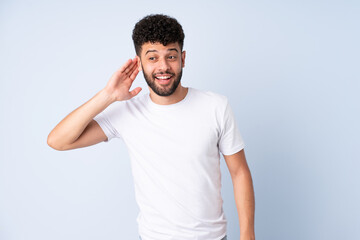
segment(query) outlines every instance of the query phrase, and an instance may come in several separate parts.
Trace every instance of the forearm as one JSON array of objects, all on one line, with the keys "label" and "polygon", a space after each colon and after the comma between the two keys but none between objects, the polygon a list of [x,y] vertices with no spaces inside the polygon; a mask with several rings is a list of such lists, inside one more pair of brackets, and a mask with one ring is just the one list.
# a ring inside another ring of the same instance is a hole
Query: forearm
[{"label": "forearm", "polygon": [[239,218],[240,230],[240,240],[251,240],[255,239],[254,228],[255,199],[254,194],[253,185],[251,175],[249,171],[245,171],[232,178],[234,189],[234,195],[238,214]]},{"label": "forearm", "polygon": [[109,106],[114,101],[104,88],[88,101],[73,111],[69,114],[60,122],[56,126],[50,133],[48,137],[48,144],[54,148],[61,149],[62,147],[72,143],[79,137],[91,120],[97,115]]}]

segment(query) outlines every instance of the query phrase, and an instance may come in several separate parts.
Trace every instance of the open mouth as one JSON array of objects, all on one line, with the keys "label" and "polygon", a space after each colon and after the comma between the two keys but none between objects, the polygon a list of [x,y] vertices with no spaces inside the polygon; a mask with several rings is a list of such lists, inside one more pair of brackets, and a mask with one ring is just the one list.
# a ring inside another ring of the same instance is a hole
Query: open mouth
[{"label": "open mouth", "polygon": [[156,75],[155,78],[160,84],[164,85],[168,84],[173,77],[173,75],[166,74],[164,75]]}]

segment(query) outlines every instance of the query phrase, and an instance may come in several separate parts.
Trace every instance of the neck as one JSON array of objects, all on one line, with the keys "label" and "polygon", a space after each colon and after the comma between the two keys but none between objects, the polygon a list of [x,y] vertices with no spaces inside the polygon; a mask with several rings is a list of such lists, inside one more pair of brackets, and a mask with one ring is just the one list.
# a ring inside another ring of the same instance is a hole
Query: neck
[{"label": "neck", "polygon": [[188,90],[189,89],[182,86],[181,87],[181,82],[176,89],[174,93],[169,96],[160,96],[155,93],[151,88],[149,88],[150,92],[150,97],[153,102],[160,105],[165,105],[174,104],[184,99],[187,94]]}]

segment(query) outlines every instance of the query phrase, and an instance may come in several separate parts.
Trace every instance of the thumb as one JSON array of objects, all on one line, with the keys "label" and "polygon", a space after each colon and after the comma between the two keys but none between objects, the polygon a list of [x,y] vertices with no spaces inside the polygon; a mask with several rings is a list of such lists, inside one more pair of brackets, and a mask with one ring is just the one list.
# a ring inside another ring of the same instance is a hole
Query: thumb
[{"label": "thumb", "polygon": [[131,98],[136,96],[142,89],[141,87],[138,87],[134,89],[130,92]]}]

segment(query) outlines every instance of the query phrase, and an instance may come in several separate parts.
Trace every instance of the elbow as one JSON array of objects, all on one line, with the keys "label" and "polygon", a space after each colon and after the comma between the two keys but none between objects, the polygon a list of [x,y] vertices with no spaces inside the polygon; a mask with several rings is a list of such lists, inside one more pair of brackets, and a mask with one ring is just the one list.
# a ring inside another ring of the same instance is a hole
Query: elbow
[{"label": "elbow", "polygon": [[57,145],[56,142],[56,140],[55,142],[51,136],[50,135],[51,135],[50,133],[48,137],[47,140],[47,145],[52,148],[58,151],[62,151],[67,150],[61,146]]},{"label": "elbow", "polygon": [[251,173],[249,169],[248,168],[246,169],[241,169],[235,172],[231,173],[231,178],[233,179],[242,178],[240,179],[247,178],[252,179]]}]

